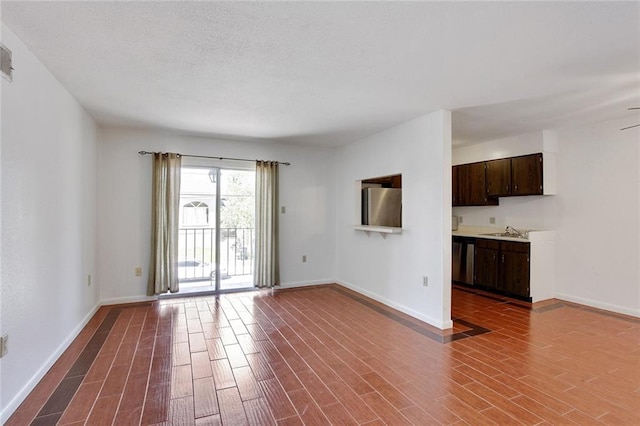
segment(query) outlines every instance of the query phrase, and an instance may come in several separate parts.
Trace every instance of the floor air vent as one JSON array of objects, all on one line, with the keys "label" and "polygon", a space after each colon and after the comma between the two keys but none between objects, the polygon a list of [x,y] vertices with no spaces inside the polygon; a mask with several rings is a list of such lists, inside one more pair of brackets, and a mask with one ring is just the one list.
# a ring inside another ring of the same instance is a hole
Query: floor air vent
[{"label": "floor air vent", "polygon": [[12,64],[12,52],[7,48],[4,45],[0,44],[0,71],[3,77],[9,81],[12,81],[12,73],[13,69]]}]

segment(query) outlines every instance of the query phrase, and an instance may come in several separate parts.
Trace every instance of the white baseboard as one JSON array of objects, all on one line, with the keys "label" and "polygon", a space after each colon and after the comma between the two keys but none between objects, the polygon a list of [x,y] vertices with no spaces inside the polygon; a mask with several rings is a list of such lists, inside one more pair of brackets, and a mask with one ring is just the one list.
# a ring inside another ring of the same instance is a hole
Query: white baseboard
[{"label": "white baseboard", "polygon": [[26,398],[29,394],[46,374],[53,365],[70,345],[92,318],[100,307],[102,303],[98,302],[88,313],[82,320],[56,349],[16,395],[2,410],[0,414],[0,423],[4,424]]},{"label": "white baseboard", "polygon": [[593,300],[579,297],[562,293],[556,293],[554,298],[587,306],[595,308],[613,312],[632,316],[636,317],[640,317],[640,309],[635,309],[627,307],[615,305]]},{"label": "white baseboard", "polygon": [[417,319],[425,322],[433,326],[443,330],[453,327],[453,322],[450,320],[445,322],[432,318],[391,300],[362,288],[347,282],[338,280],[337,283],[352,290],[362,294],[399,311],[400,311]]},{"label": "white baseboard", "polygon": [[157,301],[159,296],[144,296],[134,296],[115,298],[105,299],[101,300],[101,306],[121,304],[136,303],[140,302]]},{"label": "white baseboard", "polygon": [[300,287],[319,285],[332,284],[336,282],[334,279],[325,279],[321,280],[301,281],[296,282],[284,283],[280,284],[279,288],[284,289]]}]

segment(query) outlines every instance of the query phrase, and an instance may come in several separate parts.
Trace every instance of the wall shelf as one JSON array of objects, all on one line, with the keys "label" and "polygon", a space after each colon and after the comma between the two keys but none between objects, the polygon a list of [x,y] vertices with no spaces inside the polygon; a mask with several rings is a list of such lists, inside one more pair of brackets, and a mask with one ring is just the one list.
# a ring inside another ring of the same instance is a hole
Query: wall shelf
[{"label": "wall shelf", "polygon": [[398,227],[387,227],[379,226],[359,225],[355,225],[353,229],[365,232],[368,237],[371,232],[379,233],[383,238],[386,238],[387,234],[402,234],[402,228]]}]

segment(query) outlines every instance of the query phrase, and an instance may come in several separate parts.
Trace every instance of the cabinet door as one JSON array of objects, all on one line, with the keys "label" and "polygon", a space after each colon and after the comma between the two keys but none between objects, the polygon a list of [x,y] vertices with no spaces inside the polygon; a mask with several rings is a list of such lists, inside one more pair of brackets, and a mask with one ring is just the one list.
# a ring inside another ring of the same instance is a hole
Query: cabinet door
[{"label": "cabinet door", "polygon": [[501,263],[500,267],[501,275],[501,281],[503,285],[503,290],[510,294],[525,297],[529,297],[530,269],[529,254],[520,252],[506,251],[501,251]]},{"label": "cabinet door", "polygon": [[459,195],[458,176],[458,170],[459,166],[453,166],[452,169],[452,204],[454,207],[460,205]]},{"label": "cabinet door", "polygon": [[469,199],[471,205],[483,205],[487,203],[486,189],[485,166],[484,162],[480,163],[474,163],[469,165]]},{"label": "cabinet door", "polygon": [[509,158],[486,161],[486,186],[487,196],[490,197],[505,196],[510,195],[511,187],[511,159]]},{"label": "cabinet door", "polygon": [[543,195],[543,171],[542,154],[534,154],[525,156],[511,158],[511,182],[512,186],[511,195]]},{"label": "cabinet door", "polygon": [[471,172],[470,165],[462,165],[456,166],[457,182],[458,187],[457,190],[457,205],[462,206],[466,206],[471,205],[471,199],[469,187],[471,178]]},{"label": "cabinet door", "polygon": [[459,205],[471,206],[478,205],[486,205],[487,201],[485,179],[485,166],[484,161],[480,163],[475,163],[458,166],[458,193],[460,197]]},{"label": "cabinet door", "polygon": [[475,247],[474,270],[474,285],[491,289],[498,289],[498,250],[480,247]]}]

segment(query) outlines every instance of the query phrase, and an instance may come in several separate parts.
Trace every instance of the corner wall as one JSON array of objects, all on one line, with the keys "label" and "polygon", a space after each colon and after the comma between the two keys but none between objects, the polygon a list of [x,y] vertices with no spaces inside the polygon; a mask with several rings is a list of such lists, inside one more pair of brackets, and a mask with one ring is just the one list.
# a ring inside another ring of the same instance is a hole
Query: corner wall
[{"label": "corner wall", "polygon": [[556,264],[556,297],[604,309],[640,316],[640,268],[638,260],[640,256],[640,129],[619,130],[629,124],[627,120],[606,122],[558,132],[558,193],[556,197],[558,216],[556,239],[558,257]]},{"label": "corner wall", "polygon": [[[451,217],[451,116],[449,111],[438,111],[339,148],[336,181],[337,204],[337,230],[336,241],[337,275],[340,283],[442,329],[451,327],[451,283],[450,279],[451,249],[450,223]],[[403,199],[403,234],[393,234],[384,239],[377,233],[366,234],[353,229],[359,217],[359,192],[355,183],[361,179],[402,173]],[[428,276],[429,287],[423,287],[423,276]]]},{"label": "corner wall", "polygon": [[[152,161],[150,157],[138,155],[138,151],[166,151],[196,155],[288,161],[293,165],[280,167],[280,205],[286,207],[286,213],[280,215],[280,254],[282,287],[335,282],[334,246],[335,242],[335,195],[333,189],[335,148],[315,148],[264,142],[244,142],[214,139],[140,130],[110,128],[99,130],[99,276],[102,283],[100,300],[104,303],[122,303],[147,299],[146,292],[148,272],[151,210],[151,181]],[[134,270],[137,265],[143,268],[143,276],[135,277]],[[307,255],[307,263],[302,263],[302,255]]]},{"label": "corner wall", "polygon": [[[2,41],[13,53],[14,75],[12,83],[1,78],[2,125],[1,192],[2,218],[2,246],[0,285],[0,334],[9,334],[9,353],[1,359],[0,397],[1,421],[5,421],[42,377],[94,313],[98,303],[98,283],[95,276],[96,258],[96,176],[97,162],[96,129],[94,121],[16,36],[3,24]],[[88,275],[93,275],[92,285],[88,286]]]}]

